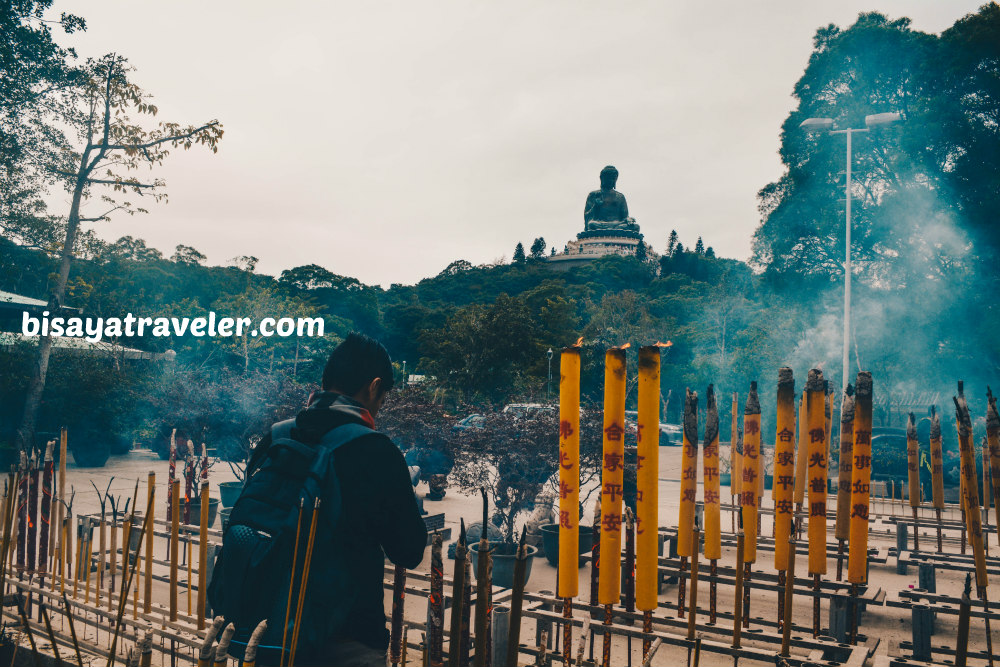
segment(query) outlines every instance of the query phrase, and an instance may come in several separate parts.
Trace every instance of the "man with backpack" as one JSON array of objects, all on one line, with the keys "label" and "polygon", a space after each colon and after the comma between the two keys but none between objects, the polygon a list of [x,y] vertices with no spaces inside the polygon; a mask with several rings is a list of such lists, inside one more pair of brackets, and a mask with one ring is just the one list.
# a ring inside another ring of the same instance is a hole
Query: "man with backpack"
[{"label": "man with backpack", "polygon": [[[231,653],[238,657],[259,621],[267,620],[267,628],[258,651],[258,664],[288,664],[295,636],[295,666],[383,667],[389,639],[383,605],[384,558],[410,569],[421,563],[427,537],[403,455],[387,436],[375,430],[375,419],[394,380],[390,359],[383,345],[369,337],[352,332],[332,353],[323,372],[322,390],[311,395],[308,406],[293,419],[275,424],[255,449],[248,464],[246,484],[231,513],[208,596],[214,610],[236,626]],[[306,558],[307,545],[314,542],[311,558]]]}]

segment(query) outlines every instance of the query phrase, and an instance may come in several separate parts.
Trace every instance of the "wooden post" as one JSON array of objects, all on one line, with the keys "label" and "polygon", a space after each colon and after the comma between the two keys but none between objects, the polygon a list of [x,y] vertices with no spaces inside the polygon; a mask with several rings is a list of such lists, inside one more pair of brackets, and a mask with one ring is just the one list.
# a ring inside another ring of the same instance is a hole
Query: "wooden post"
[{"label": "wooden post", "polygon": [[697,610],[697,592],[699,564],[700,533],[697,524],[693,530],[692,539],[691,583],[690,599],[688,616],[687,640],[694,640],[696,626]]},{"label": "wooden post", "polygon": [[737,547],[736,576],[734,602],[733,641],[732,647],[736,648],[740,647],[742,628],[743,596],[743,571],[742,564],[744,559],[745,547],[745,539],[743,531],[737,532]]},{"label": "wooden post", "polygon": [[784,597],[784,607],[785,615],[782,627],[782,645],[781,654],[784,658],[789,656],[791,630],[794,623],[793,605],[794,585],[794,577],[797,543],[793,536],[789,536],[788,543],[788,551],[787,570],[785,586],[783,593]]},{"label": "wooden post", "polygon": [[178,575],[179,555],[179,521],[180,517],[179,504],[179,480],[173,478],[170,489],[171,524],[170,531],[170,580],[169,603],[169,617],[172,622],[177,620]]},{"label": "wooden post", "polygon": [[201,487],[199,554],[199,572],[197,606],[197,624],[199,630],[203,630],[205,626],[206,592],[207,584],[208,535],[209,483],[203,480]]},{"label": "wooden post", "polygon": [[147,502],[146,511],[149,519],[144,523],[149,526],[148,534],[145,535],[145,570],[143,606],[143,612],[148,614],[151,610],[152,596],[152,572],[155,514],[155,473],[151,470],[148,474]]}]

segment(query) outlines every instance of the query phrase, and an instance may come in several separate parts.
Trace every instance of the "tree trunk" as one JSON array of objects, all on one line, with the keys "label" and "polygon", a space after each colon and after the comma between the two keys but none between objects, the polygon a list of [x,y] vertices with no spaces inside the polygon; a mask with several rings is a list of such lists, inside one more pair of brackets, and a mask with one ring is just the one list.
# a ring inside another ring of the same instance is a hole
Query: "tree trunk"
[{"label": "tree trunk", "polygon": [[[17,447],[26,452],[33,446],[35,430],[44,390],[52,347],[52,338],[47,334],[40,337],[37,360],[33,367],[25,402],[21,423],[17,433]],[[81,171],[75,185],[58,276],[49,301],[49,309],[52,315],[57,315],[62,307],[73,255],[73,250],[80,220],[80,208],[86,180],[85,172],[89,150],[84,153],[81,165]]]}]

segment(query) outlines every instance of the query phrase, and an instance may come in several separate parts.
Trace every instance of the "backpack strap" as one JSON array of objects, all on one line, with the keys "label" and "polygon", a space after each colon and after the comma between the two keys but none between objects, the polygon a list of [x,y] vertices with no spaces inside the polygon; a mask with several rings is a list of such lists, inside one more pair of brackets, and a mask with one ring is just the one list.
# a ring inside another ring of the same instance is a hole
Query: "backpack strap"
[{"label": "backpack strap", "polygon": [[[362,424],[350,423],[333,428],[321,438],[318,448],[308,448],[315,457],[303,485],[304,494],[314,498],[320,496],[320,490],[328,475],[331,457],[336,449],[361,437],[378,432]],[[335,502],[336,512],[339,512],[339,497],[335,499],[327,499]],[[286,440],[284,442],[294,443],[294,441]],[[308,446],[295,443],[304,448]]]}]

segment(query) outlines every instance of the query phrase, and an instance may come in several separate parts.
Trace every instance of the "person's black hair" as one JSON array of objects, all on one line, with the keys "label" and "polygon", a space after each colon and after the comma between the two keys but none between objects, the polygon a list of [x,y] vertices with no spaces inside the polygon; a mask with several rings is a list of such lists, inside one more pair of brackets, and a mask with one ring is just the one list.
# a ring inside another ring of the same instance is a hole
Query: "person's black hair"
[{"label": "person's black hair", "polygon": [[352,396],[378,378],[382,380],[382,391],[389,391],[393,385],[393,371],[389,355],[385,347],[375,339],[353,331],[332,352],[325,366],[322,377],[322,386],[324,390],[336,390]]}]

